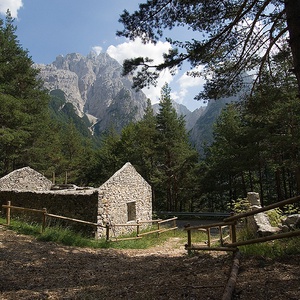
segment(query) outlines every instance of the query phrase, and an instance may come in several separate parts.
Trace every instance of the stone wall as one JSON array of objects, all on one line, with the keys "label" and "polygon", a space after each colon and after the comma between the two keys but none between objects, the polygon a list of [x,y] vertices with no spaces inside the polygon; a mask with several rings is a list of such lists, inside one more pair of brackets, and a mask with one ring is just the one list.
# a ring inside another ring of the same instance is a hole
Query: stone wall
[{"label": "stone wall", "polygon": [[33,191],[46,191],[51,189],[52,182],[44,176],[38,172],[34,170],[29,167],[23,167],[25,168],[18,169],[1,178],[0,179],[0,190],[4,190]]},{"label": "stone wall", "polygon": [[[1,208],[3,204],[7,204],[7,201],[11,201],[11,205],[15,206],[38,209],[46,208],[48,213],[50,213],[72,218],[83,220],[96,223],[97,221],[98,190],[71,191],[47,191],[43,192],[25,191],[0,191],[0,200]],[[83,231],[89,235],[95,234],[95,227],[88,225],[83,225],[70,221],[62,221],[57,219],[49,218],[48,220],[52,225],[59,224],[78,230]],[[41,221],[41,215],[38,214],[26,213],[16,210],[11,211],[12,218],[21,216],[30,221]],[[2,211],[4,217],[5,211],[3,208]]]},{"label": "stone wall", "polygon": [[[9,201],[15,206],[38,209],[46,208],[48,213],[50,213],[91,222],[104,226],[108,223],[112,225],[119,224],[135,223],[137,219],[144,221],[152,219],[152,192],[150,186],[135,169],[130,163],[127,163],[107,181],[97,189],[92,189],[76,188],[72,190],[62,190],[54,191],[50,190],[51,182],[39,173],[27,167],[15,171],[0,179],[0,201],[1,207]],[[105,229],[99,226],[96,233],[95,228],[91,226],[78,224],[67,220],[64,225],[86,232],[90,234],[94,233],[98,237],[102,237],[105,233]],[[116,236],[136,229],[136,227],[115,227],[113,232]],[[13,210],[12,217],[19,215],[24,215],[24,213]],[[55,223],[51,217],[51,224]],[[4,208],[2,212],[4,217]]]},{"label": "stone wall", "polygon": [[[151,187],[135,169],[130,163],[126,163],[122,168],[113,175],[110,179],[100,186],[99,191],[98,214],[98,224],[102,224],[105,225],[108,221],[111,225],[118,224],[124,224],[132,222],[136,223],[136,220],[152,220],[152,194]],[[129,230],[135,230],[135,227],[115,227],[113,232],[115,235],[119,235]],[[102,236],[104,232],[102,228],[98,228],[98,236]]]}]

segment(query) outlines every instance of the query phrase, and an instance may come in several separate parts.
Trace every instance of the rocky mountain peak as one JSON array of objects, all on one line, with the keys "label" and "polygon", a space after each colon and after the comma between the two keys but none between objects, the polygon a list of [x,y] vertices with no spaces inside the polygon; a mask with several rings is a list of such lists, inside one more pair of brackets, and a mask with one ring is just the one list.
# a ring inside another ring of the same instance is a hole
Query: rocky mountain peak
[{"label": "rocky mountain peak", "polygon": [[109,126],[114,125],[116,129],[120,129],[125,125],[131,121],[136,121],[141,119],[144,113],[146,106],[146,97],[143,92],[137,92],[132,89],[132,80],[130,76],[122,76],[122,66],[115,60],[105,53],[101,53],[97,55],[91,52],[87,57],[77,53],[72,53],[65,56],[59,55],[54,62],[48,65],[37,65],[36,67],[40,69],[40,77],[44,82],[44,86],[50,91],[59,89],[63,91],[67,102],[71,102],[80,116],[87,114],[95,117],[100,121],[99,130],[104,130]]}]

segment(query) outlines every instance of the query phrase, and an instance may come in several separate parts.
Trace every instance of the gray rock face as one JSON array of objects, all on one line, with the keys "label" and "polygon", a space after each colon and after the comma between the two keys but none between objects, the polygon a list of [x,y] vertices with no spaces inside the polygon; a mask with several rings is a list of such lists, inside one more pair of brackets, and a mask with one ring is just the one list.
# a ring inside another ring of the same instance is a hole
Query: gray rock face
[{"label": "gray rock face", "polygon": [[293,230],[297,228],[300,228],[300,214],[291,214],[293,215],[289,215],[282,221],[283,229],[284,231],[288,231]]},{"label": "gray rock face", "polygon": [[48,65],[37,65],[36,67],[40,69],[40,77],[44,81],[44,85],[49,91],[59,89],[64,92],[67,102],[71,102],[77,110],[78,115],[88,114],[97,118],[99,122],[98,126],[100,131],[105,129],[109,126],[114,125],[118,130],[131,121],[137,121],[141,119],[144,114],[146,106],[146,97],[143,92],[137,92],[132,89],[132,78],[129,76],[122,76],[122,66],[115,60],[105,53],[101,53],[98,55],[91,53],[86,57],[80,54],[74,53],[64,56],[58,56],[52,64]]},{"label": "gray rock face", "polygon": [[[269,218],[265,212],[261,212],[254,215],[247,217],[248,222],[249,226],[249,229],[251,229],[259,236],[268,236],[274,234],[280,230],[279,227],[273,227],[270,222]],[[259,193],[253,192],[248,192],[247,194],[247,198],[250,204],[250,208],[253,212],[254,211],[258,209],[261,208],[261,205]]]}]

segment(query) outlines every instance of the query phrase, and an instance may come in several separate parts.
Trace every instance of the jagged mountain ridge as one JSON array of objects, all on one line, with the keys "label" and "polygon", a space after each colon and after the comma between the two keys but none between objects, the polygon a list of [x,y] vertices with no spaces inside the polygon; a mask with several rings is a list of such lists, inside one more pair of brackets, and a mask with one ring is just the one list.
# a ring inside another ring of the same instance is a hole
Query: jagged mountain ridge
[{"label": "jagged mountain ridge", "polygon": [[143,92],[132,90],[132,80],[130,76],[122,76],[122,67],[117,61],[113,59],[106,53],[102,53],[98,55],[91,53],[86,57],[77,53],[72,53],[65,56],[58,56],[52,64],[46,65],[36,65],[40,70],[40,77],[44,82],[44,87],[50,91],[57,90],[61,90],[64,92],[66,101],[72,103],[76,111],[79,116],[87,115],[91,121],[97,123],[97,127],[100,132],[105,130],[109,127],[113,126],[119,131],[130,122],[140,120],[143,116],[146,107],[147,99]]},{"label": "jagged mountain ridge", "polygon": [[[112,58],[106,53],[101,53],[98,55],[92,52],[86,57],[77,53],[68,54],[64,57],[60,55],[56,59],[52,64],[46,65],[39,64],[35,66],[40,69],[40,76],[44,83],[45,88],[50,91],[61,90],[64,92],[66,101],[72,103],[78,115],[82,117],[86,115],[92,124],[99,132],[104,131],[109,127],[113,126],[119,131],[127,124],[132,121],[139,121],[143,116],[146,105],[146,97],[142,91],[136,91],[132,89],[132,76],[122,76],[122,67],[116,60]],[[187,129],[192,129],[197,120],[203,113],[206,108],[202,107],[191,112],[184,105],[174,102],[173,105],[179,115],[185,116]],[[154,111],[158,111],[158,104],[153,105]]]},{"label": "jagged mountain ridge", "polygon": [[[81,117],[90,122],[89,126],[93,126],[95,134],[99,135],[113,127],[119,132],[128,124],[142,119],[146,107],[147,99],[145,95],[142,91],[137,92],[132,89],[132,76],[122,76],[122,66],[114,59],[104,52],[97,55],[91,52],[87,57],[77,53],[72,53],[65,56],[58,56],[52,64],[46,65],[36,65],[40,70],[40,76],[44,83],[45,88],[51,91],[63,91],[65,101],[72,104],[77,114]],[[207,107],[200,107],[192,112],[183,105],[176,102],[172,102],[177,114],[185,116],[187,130],[191,131],[191,141],[196,147],[199,152],[203,152],[203,142],[212,142],[212,126],[224,105],[223,101],[227,103],[228,99],[221,100],[211,101]],[[156,114],[159,109],[159,105],[154,103],[153,109]]]}]

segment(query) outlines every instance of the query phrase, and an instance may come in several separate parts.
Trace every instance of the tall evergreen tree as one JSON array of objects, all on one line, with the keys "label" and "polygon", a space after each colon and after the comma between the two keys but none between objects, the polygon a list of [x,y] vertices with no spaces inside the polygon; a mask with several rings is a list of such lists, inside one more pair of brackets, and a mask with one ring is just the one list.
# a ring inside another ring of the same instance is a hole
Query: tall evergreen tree
[{"label": "tall evergreen tree", "polygon": [[183,209],[185,205],[180,197],[186,181],[186,176],[195,166],[198,160],[198,155],[195,149],[192,148],[188,140],[188,135],[185,128],[185,122],[183,116],[178,116],[172,105],[169,86],[167,84],[162,88],[159,113],[157,115],[157,129],[156,154],[157,158],[156,167],[156,173],[154,174],[157,197],[162,203],[165,199],[165,204],[156,204],[161,207],[164,207],[168,210],[175,210]]},{"label": "tall evergreen tree", "polygon": [[26,165],[32,162],[36,153],[36,147],[40,145],[37,141],[43,132],[49,128],[48,109],[47,105],[48,99],[46,92],[42,90],[39,80],[36,77],[38,71],[32,67],[33,63],[27,52],[23,50],[16,36],[16,28],[13,24],[13,20],[8,10],[5,21],[0,20],[0,99],[1,111],[0,126],[1,130],[0,141],[1,139],[0,148],[1,168],[0,173],[4,174],[18,167]]},{"label": "tall evergreen tree", "polygon": [[240,197],[244,197],[247,191],[258,191],[263,204],[279,201],[299,194],[299,154],[300,104],[297,98],[297,85],[294,78],[289,75],[287,62],[288,56],[279,55],[272,61],[274,73],[272,77],[268,72],[264,72],[262,82],[256,86],[254,93],[250,96],[240,105],[231,105],[223,112],[218,121],[214,133],[215,141],[209,149],[206,161],[207,165],[203,179],[209,184],[205,186],[207,193],[211,195],[220,190],[227,203]]}]

